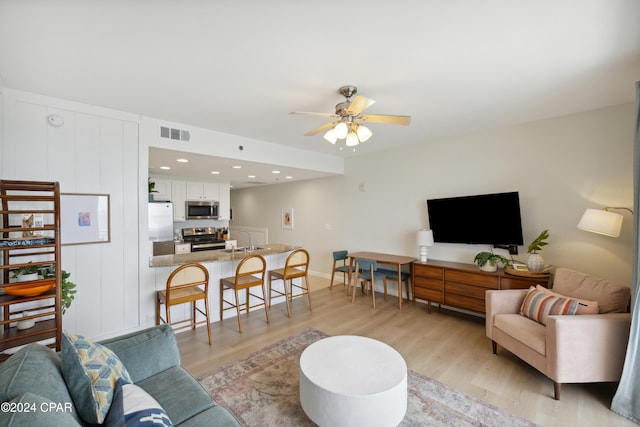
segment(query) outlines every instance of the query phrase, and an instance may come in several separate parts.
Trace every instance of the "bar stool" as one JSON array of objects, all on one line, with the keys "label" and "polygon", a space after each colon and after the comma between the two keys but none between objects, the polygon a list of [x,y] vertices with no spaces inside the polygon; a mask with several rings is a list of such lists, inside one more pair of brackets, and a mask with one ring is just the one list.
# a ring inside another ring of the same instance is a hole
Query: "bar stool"
[{"label": "bar stool", "polygon": [[[272,293],[276,293],[276,297],[285,296],[288,318],[291,314],[290,302],[294,298],[306,295],[308,299],[309,309],[312,311],[308,280],[309,254],[305,249],[297,249],[290,253],[286,260],[284,268],[269,271],[269,306],[274,297]],[[272,280],[283,280],[284,286],[283,292],[273,289]],[[292,280],[298,278],[304,279],[304,284],[300,280],[300,285],[295,284]],[[293,287],[302,290],[299,294],[293,295]]]},{"label": "bar stool", "polygon": [[[260,255],[248,255],[241,260],[237,267],[235,276],[220,279],[220,321],[223,322],[223,312],[235,308],[237,313],[237,319],[240,333],[242,333],[242,328],[240,314],[242,310],[248,313],[250,309],[264,305],[267,323],[269,323],[269,314],[266,301],[266,293],[264,280],[266,268],[266,260]],[[243,308],[240,307],[239,296],[238,291],[244,289],[246,293],[246,300]],[[224,299],[224,290],[233,290],[234,298],[234,302],[229,301]],[[254,294],[250,292],[250,288],[260,286],[262,289],[262,297]],[[250,300],[251,296],[262,301],[262,303],[251,305]],[[224,308],[225,303],[230,306]]]},{"label": "bar stool", "polygon": [[[208,295],[209,273],[204,265],[197,263],[188,263],[180,266],[171,273],[167,281],[165,290],[157,292],[156,305],[156,325],[160,325],[160,321],[172,325],[177,325],[185,323],[190,323],[187,325],[180,326],[174,329],[178,330],[190,327],[195,330],[196,325],[206,323],[207,328],[209,345],[212,345],[211,330],[209,316]],[[191,319],[172,322],[170,315],[170,307],[186,303],[192,303],[192,315]],[[163,319],[160,313],[161,304],[165,304],[165,311],[166,319]],[[198,300],[203,300],[205,309],[203,312],[196,304]],[[197,311],[205,316],[205,320],[197,321]]]}]

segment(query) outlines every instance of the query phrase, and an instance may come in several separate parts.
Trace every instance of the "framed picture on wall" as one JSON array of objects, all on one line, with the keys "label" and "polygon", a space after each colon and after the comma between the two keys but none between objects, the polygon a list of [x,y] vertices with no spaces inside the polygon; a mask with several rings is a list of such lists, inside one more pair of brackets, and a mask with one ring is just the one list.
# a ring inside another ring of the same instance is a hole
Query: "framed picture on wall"
[{"label": "framed picture on wall", "polygon": [[294,227],[294,213],[293,208],[283,208],[282,211],[282,229],[293,229]]},{"label": "framed picture on wall", "polygon": [[103,243],[110,242],[110,195],[104,194],[62,193],[60,202],[61,210],[60,214],[61,232],[61,245],[67,245],[85,244],[96,243]]}]

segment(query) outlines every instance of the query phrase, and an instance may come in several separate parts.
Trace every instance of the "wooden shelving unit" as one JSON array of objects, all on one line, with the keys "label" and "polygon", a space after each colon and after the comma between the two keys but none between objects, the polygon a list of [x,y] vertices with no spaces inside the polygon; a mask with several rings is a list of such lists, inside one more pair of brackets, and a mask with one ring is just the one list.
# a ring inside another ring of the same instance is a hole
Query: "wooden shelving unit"
[{"label": "wooden shelving unit", "polygon": [[[50,347],[60,350],[62,325],[61,298],[60,192],[59,184],[55,182],[0,180],[0,250],[2,254],[0,268],[0,305],[1,315],[0,362],[9,357],[7,350],[33,342],[44,341]],[[23,282],[16,282],[12,276],[15,269],[26,266],[47,267],[54,276]],[[19,287],[42,287],[46,285],[54,286],[36,295],[9,295]],[[18,330],[17,321],[34,321],[35,325],[27,329]]]}]

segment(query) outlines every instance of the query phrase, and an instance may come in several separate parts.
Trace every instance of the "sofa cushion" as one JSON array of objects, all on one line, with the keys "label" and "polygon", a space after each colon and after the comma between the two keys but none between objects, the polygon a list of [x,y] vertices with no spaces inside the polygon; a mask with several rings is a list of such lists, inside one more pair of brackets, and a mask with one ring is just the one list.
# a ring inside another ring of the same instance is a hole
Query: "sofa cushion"
[{"label": "sofa cushion", "polygon": [[594,301],[598,301],[600,313],[622,313],[628,311],[630,299],[630,287],[623,286],[602,278],[586,274],[566,268],[558,268],[555,273],[553,288],[554,291],[567,296]]},{"label": "sofa cushion", "polygon": [[[134,383],[154,375],[171,367],[180,365],[180,356],[175,337],[175,333],[170,325],[165,324],[140,331],[110,339],[100,342],[115,352],[127,369],[132,378]],[[153,355],[153,363],[149,363],[147,358],[140,355]]]},{"label": "sofa cushion", "polygon": [[120,427],[124,426],[131,427],[171,427],[173,425],[167,414],[157,401],[141,388],[134,384],[125,383],[124,381],[118,379],[111,407],[103,425],[106,427]]},{"label": "sofa cushion", "polygon": [[576,314],[579,304],[579,300],[561,296],[555,296],[545,292],[537,290],[535,287],[531,286],[521,305],[520,314],[540,323],[546,325],[548,315],[571,315]]},{"label": "sofa cushion", "polygon": [[[54,351],[44,345],[33,343],[22,348],[0,365],[0,401],[4,402],[19,398],[28,392],[37,391],[38,395],[45,399],[65,405],[72,405],[73,402],[62,374],[61,361]],[[80,419],[74,409],[71,415],[75,419]]]},{"label": "sofa cushion", "polygon": [[546,355],[546,351],[545,326],[526,317],[516,314],[496,314],[494,317],[494,327],[500,330],[511,337],[517,337],[518,341],[526,345],[541,355]]},{"label": "sofa cushion", "polygon": [[133,382],[125,367],[116,355],[109,349],[87,338],[64,331],[62,339],[62,371],[69,390],[80,417],[85,421],[90,423],[99,424],[103,422],[111,404],[115,387],[116,381],[121,378],[128,382]]},{"label": "sofa cushion", "polygon": [[[588,314],[599,314],[599,305],[598,301],[592,301],[583,299],[573,298],[578,300],[578,306],[577,310],[575,314],[581,315]],[[566,297],[566,295],[563,295],[548,289],[538,284],[535,289],[539,291],[555,297]]]},{"label": "sofa cushion", "polygon": [[212,398],[195,378],[183,368],[179,366],[175,366],[151,377],[136,383],[152,396],[166,411],[173,423],[177,425],[214,405]]},{"label": "sofa cushion", "polygon": [[73,415],[73,408],[70,402],[66,405],[29,392],[27,392],[13,399],[8,403],[11,405],[16,405],[14,411],[10,405],[7,409],[0,411],[0,426],[7,427],[72,427],[81,425]]}]

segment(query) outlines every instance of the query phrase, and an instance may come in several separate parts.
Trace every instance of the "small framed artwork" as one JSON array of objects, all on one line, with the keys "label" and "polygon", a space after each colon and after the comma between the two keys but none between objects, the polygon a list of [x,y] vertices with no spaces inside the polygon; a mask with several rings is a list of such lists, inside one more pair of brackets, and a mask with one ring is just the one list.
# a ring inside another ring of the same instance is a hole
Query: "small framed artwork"
[{"label": "small framed artwork", "polygon": [[293,208],[283,208],[282,211],[282,229],[293,229],[294,227],[294,213]]},{"label": "small framed artwork", "polygon": [[96,243],[103,243],[110,242],[110,196],[107,194],[62,193],[60,202],[61,208],[60,216],[61,226],[61,245],[67,245],[85,244]]}]

